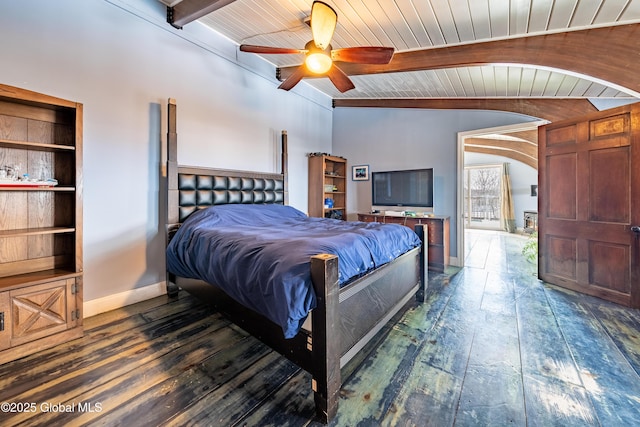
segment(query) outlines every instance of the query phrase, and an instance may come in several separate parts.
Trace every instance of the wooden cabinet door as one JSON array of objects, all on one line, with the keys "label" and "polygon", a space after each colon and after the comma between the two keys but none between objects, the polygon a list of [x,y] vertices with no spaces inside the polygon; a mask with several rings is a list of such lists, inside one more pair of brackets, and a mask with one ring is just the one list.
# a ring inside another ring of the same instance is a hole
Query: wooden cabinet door
[{"label": "wooden cabinet door", "polygon": [[74,326],[77,322],[76,300],[73,294],[74,279],[67,279],[15,290],[8,292],[11,315],[10,325],[11,331],[11,347],[19,345],[63,331]]},{"label": "wooden cabinet door", "polygon": [[640,108],[636,104],[596,113],[576,120],[567,120],[543,126],[539,130],[539,249],[539,277],[547,282],[623,304],[635,307],[640,307],[639,241],[640,235],[633,227],[640,225],[640,151],[638,146],[640,135]]}]

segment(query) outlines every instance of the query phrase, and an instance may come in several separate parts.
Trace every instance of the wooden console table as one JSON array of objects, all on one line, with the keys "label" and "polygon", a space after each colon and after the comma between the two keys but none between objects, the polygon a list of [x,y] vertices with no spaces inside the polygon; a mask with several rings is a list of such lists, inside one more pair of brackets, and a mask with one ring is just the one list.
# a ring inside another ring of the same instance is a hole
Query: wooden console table
[{"label": "wooden console table", "polygon": [[429,269],[441,272],[448,266],[450,253],[449,246],[450,224],[449,217],[438,216],[428,217],[418,216],[414,217],[410,216],[395,216],[380,214],[366,214],[358,213],[358,221],[369,222],[390,223],[401,224],[413,229],[416,224],[427,224],[428,234],[428,261]]}]

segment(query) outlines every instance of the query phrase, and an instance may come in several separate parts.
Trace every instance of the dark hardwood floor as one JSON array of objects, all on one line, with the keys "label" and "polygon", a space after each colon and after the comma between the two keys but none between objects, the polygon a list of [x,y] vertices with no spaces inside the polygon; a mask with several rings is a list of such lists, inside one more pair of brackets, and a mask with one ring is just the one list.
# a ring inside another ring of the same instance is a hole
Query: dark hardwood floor
[{"label": "dark hardwood floor", "polygon": [[[467,233],[467,266],[449,280],[443,276],[434,277],[429,302],[412,308],[387,331],[382,342],[343,386],[336,426],[508,426],[640,426],[640,312],[543,284],[535,278],[535,267],[525,261],[520,253],[525,238],[479,231]],[[251,426],[316,425],[309,375],[183,292],[177,300],[162,297],[86,319],[84,338],[0,366],[0,402],[13,402],[0,411],[0,425],[31,425],[54,426],[98,425],[147,426],[166,425]]]}]

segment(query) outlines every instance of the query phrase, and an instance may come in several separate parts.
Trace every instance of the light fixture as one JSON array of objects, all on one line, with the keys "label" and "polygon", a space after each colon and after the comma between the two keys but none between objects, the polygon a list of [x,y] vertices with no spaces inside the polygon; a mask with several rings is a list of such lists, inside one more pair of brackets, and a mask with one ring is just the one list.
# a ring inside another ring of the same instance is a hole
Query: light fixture
[{"label": "light fixture", "polygon": [[329,71],[332,66],[333,62],[331,58],[331,45],[329,45],[324,50],[317,48],[313,40],[308,42],[305,48],[308,51],[305,59],[305,65],[310,72],[317,74],[323,74]]},{"label": "light fixture", "polygon": [[305,63],[309,71],[310,71],[316,74],[323,74],[327,72],[331,68],[332,64],[332,60],[328,55],[323,52],[318,52],[316,53],[312,53],[307,56],[305,60]]}]

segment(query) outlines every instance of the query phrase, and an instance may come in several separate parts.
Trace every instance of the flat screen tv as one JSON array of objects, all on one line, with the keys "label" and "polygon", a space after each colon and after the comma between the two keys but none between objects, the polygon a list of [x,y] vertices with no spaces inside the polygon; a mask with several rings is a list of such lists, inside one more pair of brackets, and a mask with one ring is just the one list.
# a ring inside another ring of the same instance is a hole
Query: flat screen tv
[{"label": "flat screen tv", "polygon": [[385,207],[404,208],[400,210],[415,208],[424,211],[433,211],[433,168],[426,169],[402,170],[394,171],[372,172],[372,202],[374,209],[384,209]]}]

